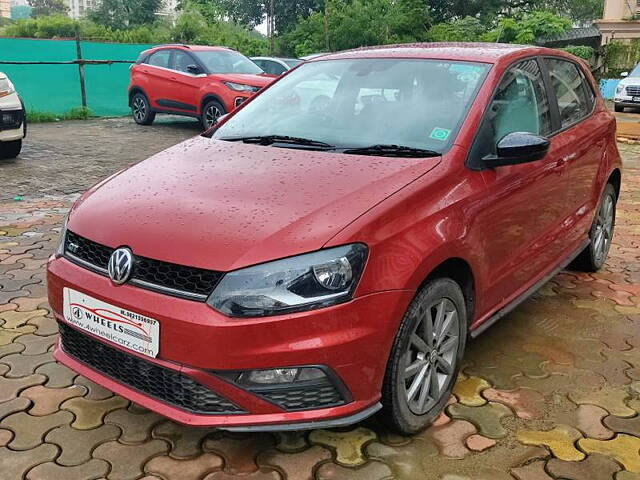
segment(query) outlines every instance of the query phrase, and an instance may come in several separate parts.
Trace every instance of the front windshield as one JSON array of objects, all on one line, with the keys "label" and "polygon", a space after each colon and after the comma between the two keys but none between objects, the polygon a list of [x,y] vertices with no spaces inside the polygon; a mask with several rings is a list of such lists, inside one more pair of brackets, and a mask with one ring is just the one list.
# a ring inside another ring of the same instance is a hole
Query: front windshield
[{"label": "front windshield", "polygon": [[640,77],[640,64],[638,64],[635,68],[630,74],[629,76],[632,77]]},{"label": "front windshield", "polygon": [[245,56],[237,52],[221,50],[208,50],[204,51],[195,51],[194,53],[211,74],[262,74],[263,70]]},{"label": "front windshield", "polygon": [[387,58],[383,59],[357,59],[320,61],[304,64],[268,89],[231,118],[215,132],[213,138],[225,140],[274,135],[304,138],[347,149],[378,145],[394,145],[443,152],[453,141],[468,110],[489,68],[488,64],[436,60]]}]

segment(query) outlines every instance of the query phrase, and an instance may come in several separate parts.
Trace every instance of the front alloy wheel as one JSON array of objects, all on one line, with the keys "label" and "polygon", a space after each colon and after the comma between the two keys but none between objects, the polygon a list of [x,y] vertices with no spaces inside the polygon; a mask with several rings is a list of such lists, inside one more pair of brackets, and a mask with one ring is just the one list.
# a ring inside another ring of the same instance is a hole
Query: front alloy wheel
[{"label": "front alloy wheel", "polygon": [[201,123],[204,130],[207,130],[213,126],[221,116],[225,114],[225,109],[218,101],[213,100],[208,102],[207,102],[202,111]]},{"label": "front alloy wheel", "polygon": [[403,319],[390,356],[383,388],[383,406],[393,427],[405,434],[413,434],[427,427],[443,409],[455,384],[466,342],[467,330],[466,308],[463,294],[458,284],[449,278],[433,279],[421,289],[409,307]]}]

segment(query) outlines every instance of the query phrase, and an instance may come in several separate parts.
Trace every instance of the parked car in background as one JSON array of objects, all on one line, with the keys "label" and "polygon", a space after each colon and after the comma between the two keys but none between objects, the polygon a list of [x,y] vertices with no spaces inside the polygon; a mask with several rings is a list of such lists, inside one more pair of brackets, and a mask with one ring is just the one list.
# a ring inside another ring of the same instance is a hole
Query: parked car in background
[{"label": "parked car in background", "polygon": [[8,159],[17,157],[20,153],[22,148],[22,142],[26,135],[27,130],[25,108],[13,84],[5,73],[0,72],[0,158]]},{"label": "parked car in background", "polygon": [[[591,74],[582,61],[562,51],[536,47],[472,43],[374,47],[333,54],[302,64],[207,132],[134,165],[89,190],[73,205],[56,253],[48,262],[48,299],[61,330],[55,359],[110,390],[182,423],[248,431],[338,427],[357,422],[383,408],[392,427],[407,435],[429,426],[447,404],[462,363],[466,343],[503,317],[565,266],[592,272],[602,268],[612,243],[621,172],[614,117],[605,104]],[[326,97],[321,110],[312,109],[320,84]]]},{"label": "parked car in background", "polygon": [[261,89],[273,81],[272,77],[266,75],[257,65],[237,51],[224,47],[194,46],[177,44],[158,46],[143,52],[130,70],[129,101],[135,122],[146,126],[153,122],[157,113],[167,113],[199,118],[204,129],[211,127],[220,116],[232,111]]},{"label": "parked car in background", "polygon": [[291,58],[261,57],[251,57],[251,60],[263,70],[266,74],[274,76],[279,76],[302,63],[303,63],[303,60]]},{"label": "parked car in background", "polygon": [[621,75],[624,77],[617,86],[614,100],[615,110],[617,112],[623,112],[627,107],[640,109],[640,63],[630,72],[625,72]]}]

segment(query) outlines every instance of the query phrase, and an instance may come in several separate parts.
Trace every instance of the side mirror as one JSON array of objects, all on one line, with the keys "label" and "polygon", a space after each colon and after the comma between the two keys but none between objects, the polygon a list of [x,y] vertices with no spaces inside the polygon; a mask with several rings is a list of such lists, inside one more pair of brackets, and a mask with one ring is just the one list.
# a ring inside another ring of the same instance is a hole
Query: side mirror
[{"label": "side mirror", "polygon": [[199,66],[194,64],[192,64],[187,66],[187,71],[192,74],[196,75],[201,73],[201,70]]},{"label": "side mirror", "polygon": [[550,142],[547,138],[533,134],[524,132],[514,132],[507,135],[500,140],[497,145],[497,155],[493,155],[483,158],[483,164],[489,168],[527,163],[539,160],[545,157],[548,152],[550,146]]},{"label": "side mirror", "polygon": [[629,76],[629,72],[625,72],[627,71],[623,72],[619,75],[623,78],[625,78]]}]

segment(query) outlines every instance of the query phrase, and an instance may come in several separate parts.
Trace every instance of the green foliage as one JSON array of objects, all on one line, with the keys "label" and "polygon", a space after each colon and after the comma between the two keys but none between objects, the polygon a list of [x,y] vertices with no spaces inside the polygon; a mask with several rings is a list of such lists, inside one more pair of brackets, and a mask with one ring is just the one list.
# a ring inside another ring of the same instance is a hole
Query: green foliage
[{"label": "green foliage", "polygon": [[30,17],[32,12],[32,8],[27,5],[16,5],[11,7],[11,19],[15,20],[20,19],[25,19]]},{"label": "green foliage", "polygon": [[69,11],[63,0],[28,0],[29,4],[32,8],[31,16],[35,17],[52,15],[55,14],[65,14]]},{"label": "green foliage", "polygon": [[153,24],[156,19],[156,12],[161,9],[164,0],[101,0],[98,7],[89,12],[88,18],[94,22],[115,29],[123,29],[145,25]]},{"label": "green foliage", "polygon": [[364,46],[422,41],[426,39],[430,21],[427,10],[422,6],[421,0],[327,0],[323,11],[314,13],[306,18],[301,18],[293,30],[282,36],[280,48],[299,56],[329,50],[340,50]]},{"label": "green foliage", "polygon": [[36,123],[55,122],[63,120],[86,120],[92,116],[91,110],[85,107],[75,107],[62,114],[56,114],[48,112],[34,111],[27,111],[27,118],[29,123]]},{"label": "green foliage", "polygon": [[25,19],[18,20],[14,23],[4,28],[2,33],[6,36],[36,38],[47,38],[74,37],[78,23],[65,15],[59,14]]},{"label": "green foliage", "polygon": [[472,42],[479,41],[484,33],[486,33],[486,28],[478,18],[470,17],[466,17],[461,19],[452,21],[447,23],[440,23],[433,26],[429,29],[427,36],[430,41],[439,42]]},{"label": "green foliage", "polygon": [[585,60],[589,61],[594,58],[595,52],[595,48],[588,46],[569,46],[561,49],[569,53]]},{"label": "green foliage", "polygon": [[607,73],[607,77],[611,78],[615,78],[619,77],[620,73],[624,71],[629,71],[635,67],[640,61],[640,40],[634,40],[628,43],[620,41],[613,41],[605,46],[604,63],[604,69]]},{"label": "green foliage", "polygon": [[500,19],[497,28],[489,32],[483,36],[483,40],[493,42],[498,41],[504,43],[529,44],[535,43],[536,39],[556,36],[565,32],[571,27],[572,23],[570,19],[558,15],[549,11],[532,11],[534,12],[525,13],[516,17],[508,17]]}]

